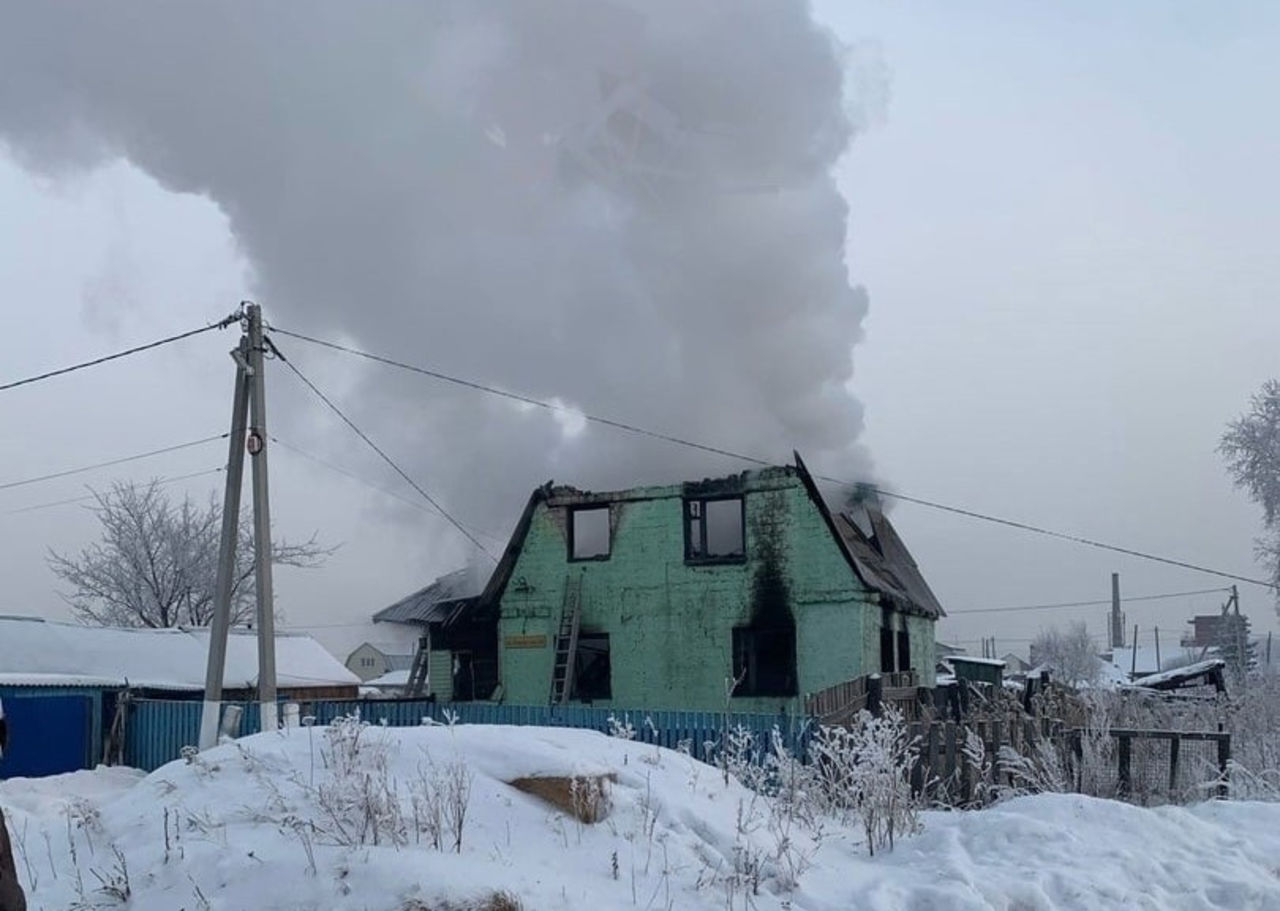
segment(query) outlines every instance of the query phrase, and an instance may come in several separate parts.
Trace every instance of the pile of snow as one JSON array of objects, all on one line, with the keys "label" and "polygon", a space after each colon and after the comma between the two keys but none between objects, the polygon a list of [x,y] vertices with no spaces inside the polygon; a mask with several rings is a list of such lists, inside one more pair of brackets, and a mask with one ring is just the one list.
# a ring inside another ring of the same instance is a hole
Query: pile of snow
[{"label": "pile of snow", "polygon": [[[899,840],[896,851],[868,858],[859,832],[827,820],[820,841],[801,825],[784,832],[768,822],[768,802],[683,754],[583,730],[469,726],[408,728],[306,728],[251,737],[165,766],[149,776],[113,768],[43,780],[0,782],[0,796],[14,836],[18,867],[32,908],[120,907],[126,868],[129,909],[340,909],[344,911],[439,911],[503,889],[519,897],[526,911],[565,909],[892,909],[1256,909],[1280,907],[1280,805],[1225,802],[1147,809],[1074,795],[1020,797],[979,812],[926,812],[922,834]],[[605,817],[593,826],[578,822],[573,813],[510,787],[512,779],[552,776],[582,782],[605,781],[605,795],[578,789]],[[444,811],[441,848],[432,847],[431,806],[424,789],[468,791],[460,855],[454,853],[451,811]],[[749,860],[755,874],[734,879]]]}]

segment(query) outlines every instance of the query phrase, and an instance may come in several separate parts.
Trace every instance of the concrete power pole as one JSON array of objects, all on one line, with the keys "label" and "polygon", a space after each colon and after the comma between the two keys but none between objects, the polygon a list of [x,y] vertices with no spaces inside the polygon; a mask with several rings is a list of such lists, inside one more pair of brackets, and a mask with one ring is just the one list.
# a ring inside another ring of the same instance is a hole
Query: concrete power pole
[{"label": "concrete power pole", "polygon": [[235,560],[238,538],[241,490],[242,486],[249,390],[248,338],[242,336],[238,348],[230,352],[237,364],[225,488],[213,615],[211,623],[205,692],[198,747],[202,750],[215,746],[219,729],[232,589],[234,584]]},{"label": "concrete power pole", "polygon": [[259,679],[258,690],[262,731],[275,731],[278,727],[272,572],[272,550],[268,484],[267,428],[264,365],[264,340],[260,307],[255,304],[247,305],[249,361],[251,369],[250,388],[250,424],[246,447],[251,457],[254,512],[254,530]]},{"label": "concrete power pole", "polygon": [[260,306],[248,303],[243,310],[247,329],[233,355],[237,365],[218,566],[199,745],[204,750],[217,744],[238,539],[241,492],[245,451],[252,457],[256,607],[261,731],[272,731],[278,728],[272,573],[272,552],[268,480],[264,353],[265,345]]}]

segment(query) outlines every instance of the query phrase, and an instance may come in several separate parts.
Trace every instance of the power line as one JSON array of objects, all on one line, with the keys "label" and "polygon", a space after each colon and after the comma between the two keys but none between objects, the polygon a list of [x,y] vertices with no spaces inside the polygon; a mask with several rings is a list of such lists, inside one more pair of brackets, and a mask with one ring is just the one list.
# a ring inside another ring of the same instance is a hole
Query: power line
[{"label": "power line", "polygon": [[[557,403],[538,399],[368,352],[349,346],[272,326],[272,332],[463,387],[552,411],[577,415],[589,422],[761,466],[775,464],[768,460],[603,417],[582,412]],[[856,487],[874,492],[878,495],[977,520],[1098,549],[1272,589],[1280,587],[1275,583],[1112,544],[1077,535],[912,496],[869,483],[855,482],[824,475],[814,475],[818,480],[847,487]]]},{"label": "power line", "polygon": [[[415,509],[436,517],[444,517],[442,513],[427,507],[415,500],[410,499],[390,489],[375,483],[354,472],[326,460],[278,438],[271,435],[271,441],[294,453],[334,472],[342,475]],[[468,526],[475,533],[503,546],[507,543],[505,539],[481,530]]]},{"label": "power line", "polygon": [[[37,504],[6,511],[4,515],[10,515],[30,512],[50,508],[95,500],[96,496],[92,494],[82,496]],[[220,467],[169,478],[158,479],[156,483],[162,486],[203,476],[219,473],[226,469]]]},{"label": "power line", "polygon": [[[986,608],[979,608],[947,611],[948,616],[983,613],[998,613],[1073,608],[1080,607],[1109,606],[1113,603],[1110,599],[1098,600],[1054,603]],[[1142,602],[1220,593],[1231,590],[1224,588],[1208,589],[1129,597],[1121,599],[1121,603]]]},{"label": "power line", "polygon": [[141,345],[90,360],[0,385],[0,392],[45,380],[109,362],[172,343],[216,329],[223,329],[240,319],[241,314],[237,311],[217,322]]},{"label": "power line", "polygon": [[336,343],[273,327],[273,332],[425,376],[455,385],[555,412],[577,416],[587,421],[630,433],[645,436],[674,444],[763,466],[774,464],[767,460],[745,455],[711,445],[644,428],[614,419],[584,413],[564,405],[505,390],[478,382],[456,377],[437,371],[388,358]]},{"label": "power line", "polygon": [[871,484],[852,485],[848,482],[824,476],[816,476],[821,480],[873,490],[880,495],[947,512],[1053,538],[1150,561],[1160,563],[1272,589],[1280,587],[1276,583],[1257,579],[1180,560],[1107,543],[1014,520],[1007,519],[962,508],[938,503],[890,491]]},{"label": "power line", "polygon": [[140,460],[205,444],[227,438],[230,434],[225,433],[149,451],[94,464],[35,477],[0,484],[0,490],[4,490],[70,476]]},{"label": "power line", "polygon": [[477,548],[496,563],[497,559],[470,531],[455,518],[421,486],[417,483],[366,434],[330,399],[295,366],[269,339],[268,344],[274,353],[310,390],[395,471]]}]

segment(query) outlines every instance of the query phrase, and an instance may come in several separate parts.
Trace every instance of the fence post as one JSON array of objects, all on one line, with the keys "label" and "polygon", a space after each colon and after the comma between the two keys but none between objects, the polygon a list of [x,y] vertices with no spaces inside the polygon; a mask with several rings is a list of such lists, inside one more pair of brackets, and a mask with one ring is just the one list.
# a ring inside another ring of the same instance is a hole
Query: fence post
[{"label": "fence post", "polygon": [[1176,734],[1170,739],[1169,773],[1169,796],[1171,800],[1176,800],[1178,775],[1178,769],[1181,737]]},{"label": "fence post", "polygon": [[1071,745],[1076,767],[1076,793],[1083,793],[1083,733],[1081,729],[1076,729],[1071,732]]},{"label": "fence post", "polygon": [[868,677],[866,697],[867,703],[867,709],[873,717],[879,717],[882,712],[883,680],[881,676],[876,673]]},{"label": "fence post", "polygon": [[1118,739],[1118,789],[1122,798],[1128,798],[1131,792],[1131,737],[1127,734],[1119,734]]},{"label": "fence post", "polygon": [[926,789],[932,787],[936,795],[936,782],[941,779],[937,771],[937,760],[938,732],[939,722],[934,721],[929,723],[927,728],[925,753],[926,777],[925,785]]},{"label": "fence post", "polygon": [[956,724],[952,722],[947,722],[944,730],[945,742],[945,760],[946,778],[949,782],[954,779],[957,768],[957,760],[956,749],[957,733]]},{"label": "fence post", "polygon": [[1217,744],[1219,775],[1218,797],[1226,800],[1229,796],[1229,765],[1231,758],[1231,742],[1229,734],[1224,734],[1219,736]]}]

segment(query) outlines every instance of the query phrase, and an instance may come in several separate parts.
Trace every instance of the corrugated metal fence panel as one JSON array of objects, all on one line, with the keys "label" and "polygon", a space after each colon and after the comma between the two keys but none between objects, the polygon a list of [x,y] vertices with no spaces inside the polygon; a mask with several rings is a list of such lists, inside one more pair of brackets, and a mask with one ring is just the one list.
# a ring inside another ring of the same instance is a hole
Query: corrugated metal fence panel
[{"label": "corrugated metal fence panel", "polygon": [[[501,725],[567,727],[610,732],[610,719],[633,728],[635,740],[674,749],[685,748],[699,760],[712,761],[722,739],[726,718],[722,713],[607,709],[584,706],[523,706],[481,703],[442,704],[424,701],[371,700],[363,701],[321,701],[301,704],[301,718],[323,726],[342,716],[357,715],[367,723],[401,727],[432,723],[490,724]],[[198,738],[201,704],[195,701],[135,700],[131,706],[127,732],[126,763],[150,771],[179,757],[183,746],[194,745]],[[730,728],[742,727],[754,734],[757,748],[766,750],[773,727],[778,727],[787,746],[794,750],[804,750],[810,724],[806,718],[780,715],[731,714],[726,717]],[[259,706],[255,703],[244,705],[238,733],[242,736],[259,730]]]},{"label": "corrugated metal fence panel", "polygon": [[196,701],[136,700],[130,704],[125,730],[125,764],[150,772],[179,757],[182,746],[195,744],[198,739],[202,704]]}]

